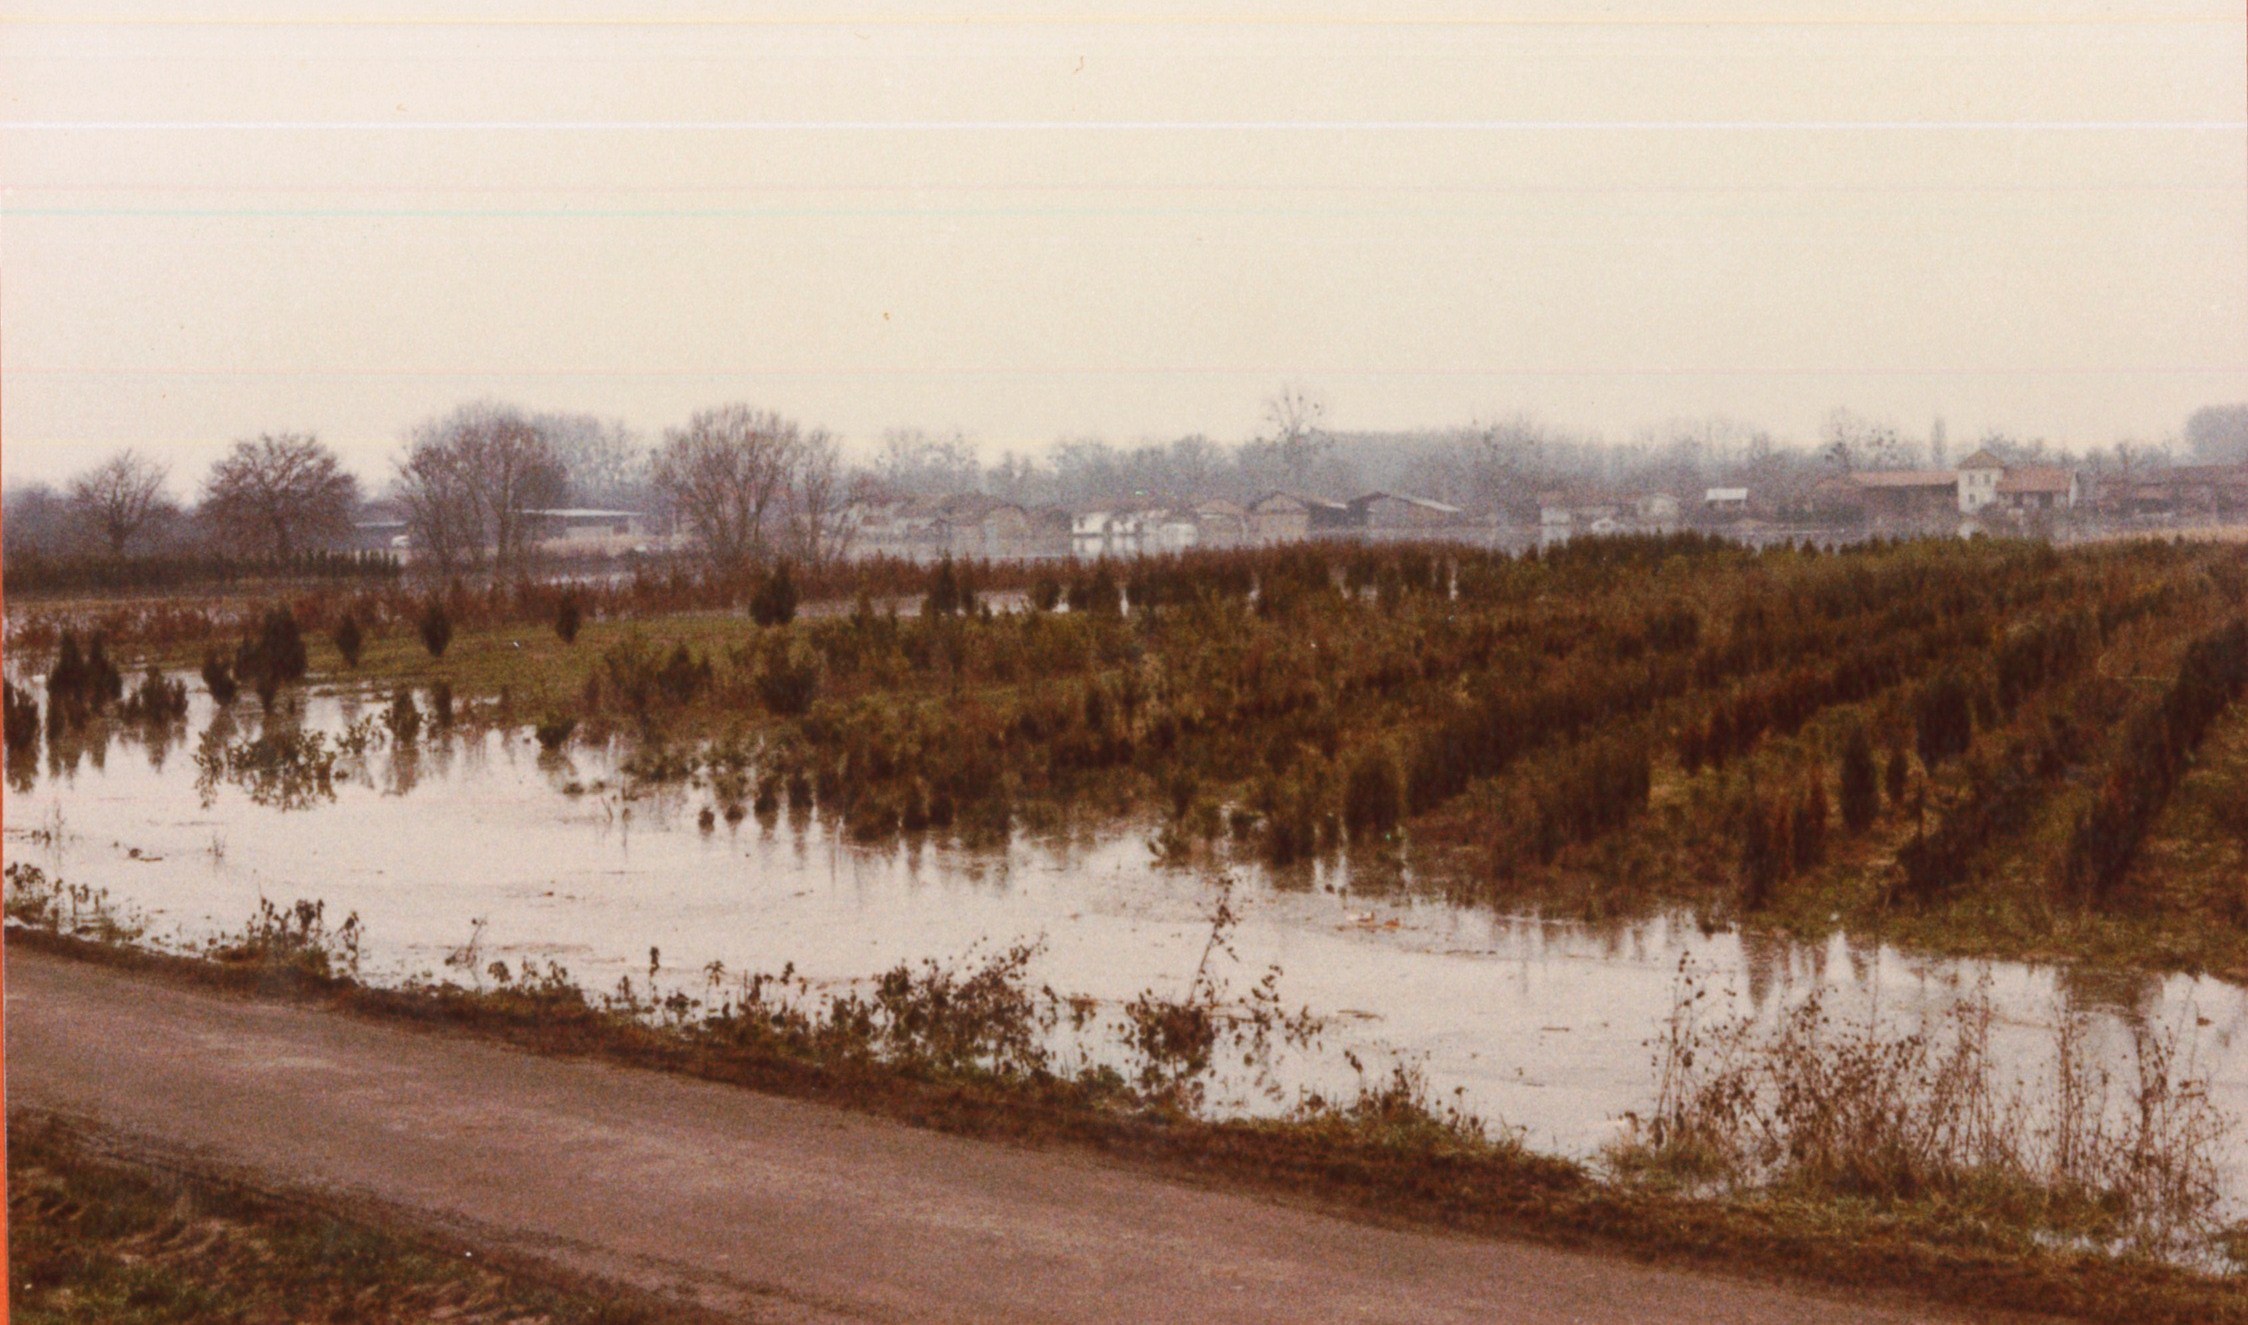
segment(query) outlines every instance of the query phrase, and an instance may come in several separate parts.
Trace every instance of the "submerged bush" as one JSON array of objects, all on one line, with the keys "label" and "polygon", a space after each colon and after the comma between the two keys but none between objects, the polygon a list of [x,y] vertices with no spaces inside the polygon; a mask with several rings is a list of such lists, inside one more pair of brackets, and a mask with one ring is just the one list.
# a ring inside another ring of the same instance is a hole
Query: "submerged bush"
[{"label": "submerged bush", "polygon": [[225,659],[215,652],[206,652],[201,666],[200,675],[215,704],[222,708],[230,706],[239,695],[240,687],[231,667]]}]

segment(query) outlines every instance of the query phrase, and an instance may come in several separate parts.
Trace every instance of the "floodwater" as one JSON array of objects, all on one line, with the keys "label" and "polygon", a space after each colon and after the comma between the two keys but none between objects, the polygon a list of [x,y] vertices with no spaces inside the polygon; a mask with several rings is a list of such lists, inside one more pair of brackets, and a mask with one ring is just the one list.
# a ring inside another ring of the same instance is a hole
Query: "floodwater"
[{"label": "floodwater", "polygon": [[[355,911],[365,925],[364,975],[387,982],[424,972],[468,980],[471,969],[445,960],[476,939],[477,964],[557,961],[590,990],[646,984],[654,948],[660,988],[702,992],[703,968],[776,971],[789,962],[819,988],[843,988],[896,964],[1040,941],[1032,979],[1115,1012],[1143,989],[1181,995],[1204,951],[1220,886],[1209,873],[1162,868],[1141,832],[1116,827],[974,851],[931,841],[876,847],[848,843],[815,815],[701,825],[709,792],[673,784],[627,798],[617,790],[622,748],[577,746],[544,757],[526,732],[425,733],[412,754],[379,749],[340,766],[333,797],[296,810],[258,803],[238,784],[199,788],[195,748],[216,715],[197,686],[184,735],[164,744],[127,731],[58,768],[44,749],[35,775],[14,769],[5,798],[8,856],[108,894],[150,922],[152,939],[184,948],[242,926],[263,900],[322,899],[332,919]],[[1839,1014],[1914,1024],[1987,987],[1998,1014],[1993,1043],[2035,1081],[2063,1007],[2093,1012],[2093,1043],[2128,1085],[2130,1025],[2175,1028],[2222,1109],[2248,1121],[2248,990],[2208,978],[2093,976],[2063,968],[1926,958],[1837,936],[1818,944],[1699,927],[1677,915],[1594,927],[1447,903],[1389,884],[1356,883],[1341,863],[1280,878],[1237,866],[1230,901],[1239,918],[1220,972],[1244,992],[1276,964],[1283,1001],[1329,1019],[1318,1046],[1277,1059],[1282,1086],[1346,1091],[1355,1080],[1346,1052],[1381,1074],[1396,1061],[1418,1064],[1435,1094],[1563,1154],[1590,1155],[1654,1095],[1653,1049],[1689,963],[1720,1003],[1770,1016],[1819,989]],[[343,695],[304,699],[303,727],[333,734],[381,707]],[[1242,1081],[1226,1081],[1215,1102],[1230,1110],[1277,1107]],[[2226,1165],[2235,1196],[2248,1190],[2237,1146]],[[256,730],[254,702],[219,720]]]}]

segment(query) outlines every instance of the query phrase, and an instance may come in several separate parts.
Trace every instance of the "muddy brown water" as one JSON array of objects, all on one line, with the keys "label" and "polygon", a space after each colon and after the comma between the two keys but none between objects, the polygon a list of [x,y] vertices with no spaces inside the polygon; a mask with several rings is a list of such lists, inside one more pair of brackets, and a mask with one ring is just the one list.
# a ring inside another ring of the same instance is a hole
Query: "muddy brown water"
[{"label": "muddy brown water", "polygon": [[[543,755],[526,730],[425,735],[411,755],[381,748],[340,764],[333,797],[296,810],[259,803],[239,784],[199,788],[196,746],[217,716],[197,685],[184,732],[165,743],[126,729],[11,774],[4,800],[8,858],[102,890],[148,923],[152,941],[184,950],[244,924],[263,900],[322,899],[333,919],[355,911],[365,925],[364,975],[384,983],[422,974],[470,980],[455,958],[474,938],[477,964],[557,961],[590,989],[648,985],[651,947],[660,955],[657,988],[704,994],[709,963],[735,973],[793,966],[822,990],[849,987],[895,964],[1041,942],[1031,977],[1063,994],[1092,997],[1110,1017],[1143,989],[1182,994],[1204,950],[1219,886],[1210,873],[1159,865],[1144,829],[1112,825],[971,850],[930,838],[877,847],[848,842],[817,814],[701,826],[709,791],[679,784],[622,793],[622,745],[575,745],[562,757]],[[1302,1088],[1346,1093],[1357,1079],[1349,1055],[1376,1074],[1401,1061],[1419,1067],[1435,1094],[1563,1154],[1591,1155],[1654,1096],[1653,1050],[1689,963],[1720,1006],[1771,1017],[1818,990],[1840,1016],[1915,1025],[1988,988],[2000,1057],[2030,1081],[2044,1074],[2062,1009],[2090,1011],[2094,1045],[2127,1089],[2133,1024],[2177,1031],[2193,1070],[2233,1118],[2248,1119],[2248,990],[2210,977],[2094,975],[2054,966],[1930,958],[1837,934],[1817,944],[1695,924],[1679,914],[1594,926],[1450,903],[1338,862],[1278,876],[1248,864],[1232,868],[1233,953],[1219,968],[1242,991],[1277,964],[1283,1001],[1328,1019],[1317,1045],[1275,1056],[1276,1097],[1238,1070],[1216,1083],[1217,1112],[1281,1109]],[[331,735],[382,710],[376,702],[323,693],[303,700],[301,725]],[[2234,1204],[2248,1189],[2248,1165],[2236,1143],[2225,1158]],[[230,717],[245,735],[259,729],[254,701]],[[1102,1037],[1085,1053],[1121,1061]]]}]

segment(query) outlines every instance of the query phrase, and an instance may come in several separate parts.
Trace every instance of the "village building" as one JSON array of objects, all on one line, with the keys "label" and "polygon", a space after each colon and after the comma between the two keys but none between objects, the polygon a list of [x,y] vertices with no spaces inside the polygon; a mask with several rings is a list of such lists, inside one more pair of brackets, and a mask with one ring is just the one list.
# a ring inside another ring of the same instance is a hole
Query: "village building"
[{"label": "village building", "polygon": [[2078,505],[2081,490],[2078,475],[2073,469],[2049,466],[2034,466],[2008,469],[1997,482],[1995,500],[2004,510],[2022,515],[2071,510]]},{"label": "village building", "polygon": [[1352,510],[1347,504],[1295,493],[1273,492],[1252,502],[1247,508],[1248,540],[1259,545],[1299,541],[1312,537],[1325,537],[1348,532],[1354,525]]},{"label": "village building", "polygon": [[1208,498],[1193,504],[1190,513],[1196,527],[1196,545],[1205,548],[1231,548],[1240,546],[1248,541],[1248,511],[1242,504],[1220,498]]},{"label": "village building", "polygon": [[1430,499],[1375,491],[1347,502],[1352,515],[1352,524],[1371,538],[1398,539],[1434,537],[1461,526],[1465,520],[1464,512],[1458,507]]},{"label": "village building", "polygon": [[1674,533],[1681,525],[1682,508],[1679,499],[1671,493],[1658,491],[1641,494],[1634,501],[1636,519],[1642,529],[1654,533]]},{"label": "village building", "polygon": [[1721,518],[1746,514],[1749,503],[1749,489],[1745,487],[1710,487],[1705,490],[1703,501],[1704,512]]},{"label": "village building", "polygon": [[1956,523],[1961,507],[1958,473],[1951,470],[1887,470],[1853,472],[1848,479],[1856,487],[1862,518],[1872,527],[1888,530],[1928,530]]},{"label": "village building", "polygon": [[647,517],[641,512],[619,509],[583,508],[528,509],[522,512],[541,551],[562,555],[608,555],[647,550],[652,534]]},{"label": "village building", "polygon": [[1997,501],[1999,485],[2006,472],[2005,463],[1986,449],[1978,449],[1975,453],[1962,461],[1957,472],[1957,508],[1961,514],[1973,515]]}]

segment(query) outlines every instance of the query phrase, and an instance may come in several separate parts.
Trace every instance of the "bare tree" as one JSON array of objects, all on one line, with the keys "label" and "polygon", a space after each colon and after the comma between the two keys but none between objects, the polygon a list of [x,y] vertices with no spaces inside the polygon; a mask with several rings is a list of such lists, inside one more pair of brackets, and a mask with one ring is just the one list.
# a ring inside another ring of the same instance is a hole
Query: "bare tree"
[{"label": "bare tree", "polygon": [[788,521],[791,555],[808,566],[819,566],[840,560],[848,554],[851,526],[845,515],[847,492],[837,447],[826,433],[816,430],[804,438],[797,449],[788,479]]},{"label": "bare tree", "polygon": [[568,482],[562,466],[541,429],[518,410],[491,401],[467,405],[418,429],[400,468],[395,492],[406,508],[410,536],[444,573],[475,567],[489,550],[495,572],[520,570],[535,548],[539,531],[531,512],[561,502]]},{"label": "bare tree", "polygon": [[1264,418],[1269,438],[1292,484],[1302,486],[1313,468],[1332,448],[1332,439],[1325,430],[1327,407],[1326,402],[1299,385],[1287,384],[1264,403]]},{"label": "bare tree", "polygon": [[123,556],[133,540],[150,531],[156,524],[176,513],[177,506],[164,491],[168,470],[129,448],[71,481],[67,500],[73,516],[101,542],[111,556]]},{"label": "bare tree", "polygon": [[[669,430],[652,463],[651,480],[660,499],[683,525],[703,556],[721,571],[737,572],[759,564],[779,550],[791,550],[790,507],[807,496],[793,489],[809,455],[833,455],[833,442],[823,430],[806,431],[795,421],[741,403],[697,412],[685,427]],[[820,496],[823,503],[837,498],[831,482]]]},{"label": "bare tree", "polygon": [[214,465],[205,482],[199,511],[226,543],[242,550],[284,559],[308,546],[337,540],[350,533],[352,513],[360,499],[357,479],[343,469],[335,453],[309,435],[269,434],[240,442]]},{"label": "bare tree", "polygon": [[1822,427],[1821,455],[1845,473],[1860,469],[1893,469],[1910,462],[1913,456],[1893,424],[1865,419],[1846,408],[1838,408],[1830,413]]},{"label": "bare tree", "polygon": [[568,499],[573,505],[634,510],[645,510],[648,497],[650,451],[625,423],[588,414],[547,414],[536,415],[532,422],[546,438],[567,475]]}]

